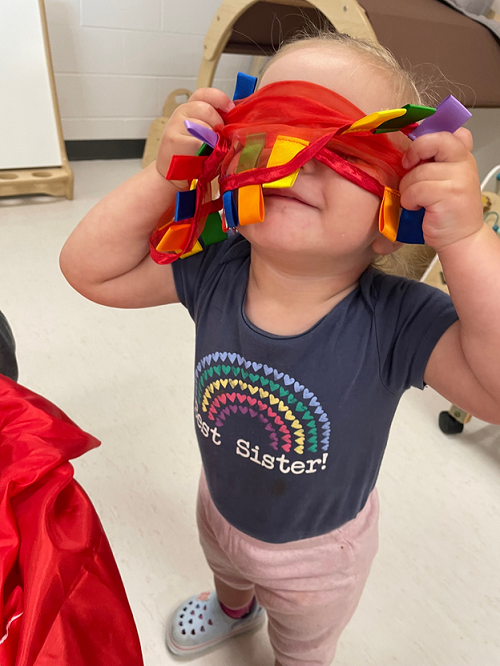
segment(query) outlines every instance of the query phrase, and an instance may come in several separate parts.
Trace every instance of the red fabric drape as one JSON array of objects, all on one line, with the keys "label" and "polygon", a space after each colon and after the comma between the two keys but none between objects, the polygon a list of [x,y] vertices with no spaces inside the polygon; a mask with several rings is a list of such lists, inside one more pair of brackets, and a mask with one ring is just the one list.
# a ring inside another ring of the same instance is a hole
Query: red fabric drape
[{"label": "red fabric drape", "polygon": [[0,378],[0,665],[8,666],[143,666],[138,635],[120,575],[101,523],[87,495],[73,477],[73,467],[68,461],[98,446],[98,440],[83,431],[51,402],[6,378]]}]

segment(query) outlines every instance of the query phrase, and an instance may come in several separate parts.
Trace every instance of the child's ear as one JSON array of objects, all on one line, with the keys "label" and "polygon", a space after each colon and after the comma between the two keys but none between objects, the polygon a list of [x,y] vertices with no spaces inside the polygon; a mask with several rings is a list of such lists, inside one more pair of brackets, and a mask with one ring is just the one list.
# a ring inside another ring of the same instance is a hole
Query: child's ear
[{"label": "child's ear", "polygon": [[395,241],[394,243],[381,234],[378,234],[377,238],[372,242],[371,246],[375,253],[379,255],[388,255],[400,249],[403,245],[403,243]]}]

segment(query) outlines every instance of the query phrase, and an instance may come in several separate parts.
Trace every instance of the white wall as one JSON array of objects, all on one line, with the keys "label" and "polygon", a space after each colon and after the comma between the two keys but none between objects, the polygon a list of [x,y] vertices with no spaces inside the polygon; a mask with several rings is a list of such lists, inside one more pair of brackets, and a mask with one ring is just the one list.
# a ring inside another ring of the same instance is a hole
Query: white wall
[{"label": "white wall", "polygon": [[[55,76],[65,140],[97,139],[145,138],[152,120],[161,114],[162,106],[169,92],[180,87],[194,90],[201,56],[204,36],[221,0],[45,0]],[[232,96],[236,74],[239,70],[248,71],[251,59],[247,57],[223,55],[214,84]]]}]

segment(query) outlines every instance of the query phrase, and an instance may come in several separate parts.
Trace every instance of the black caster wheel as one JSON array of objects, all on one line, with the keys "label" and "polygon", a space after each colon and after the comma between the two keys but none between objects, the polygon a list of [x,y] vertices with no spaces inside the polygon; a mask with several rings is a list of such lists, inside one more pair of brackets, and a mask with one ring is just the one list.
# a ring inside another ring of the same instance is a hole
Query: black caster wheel
[{"label": "black caster wheel", "polygon": [[464,425],[455,419],[450,413],[446,411],[442,411],[439,416],[439,426],[442,432],[449,435],[458,434],[462,432],[464,428]]}]

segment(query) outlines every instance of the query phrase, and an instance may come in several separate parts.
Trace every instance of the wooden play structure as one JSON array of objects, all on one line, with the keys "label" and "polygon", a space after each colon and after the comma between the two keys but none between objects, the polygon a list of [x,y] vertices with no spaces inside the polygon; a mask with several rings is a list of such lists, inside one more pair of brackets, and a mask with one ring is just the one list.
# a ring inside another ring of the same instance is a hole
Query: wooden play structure
[{"label": "wooden play structure", "polygon": [[177,106],[187,101],[193,92],[183,88],[174,90],[167,98],[163,106],[162,115],[154,120],[151,124],[146,142],[142,160],[143,169],[156,159],[162,134],[166,124],[169,118]]},{"label": "wooden play structure", "polygon": [[[338,30],[355,36],[377,42],[377,37],[362,7],[354,0],[340,2],[329,0],[275,0],[271,2],[266,0],[226,0],[219,8],[207,32],[203,46],[203,54],[198,75],[197,88],[211,86],[220,57],[224,53],[248,54],[255,57],[251,73],[257,76],[264,60],[276,51],[282,37],[289,36],[307,25],[332,25]],[[273,25],[280,28],[276,34]]]},{"label": "wooden play structure", "polygon": [[[402,0],[397,3],[390,0],[259,0],[225,0],[220,6],[205,36],[197,87],[211,86],[220,57],[223,53],[246,54],[258,58],[250,74],[257,75],[262,64],[262,59],[273,54],[282,42],[306,26],[328,27],[384,46],[393,52],[397,59],[413,65],[429,62],[436,76],[436,66],[450,82],[459,82],[463,88],[461,102],[467,106],[500,107],[500,90],[490,82],[500,79],[500,47],[495,37],[488,29],[437,0]],[[424,67],[422,74],[430,73]]]},{"label": "wooden play structure", "polygon": [[[197,87],[211,87],[220,58],[223,53],[254,55],[250,74],[258,76],[269,55],[275,51],[280,41],[279,35],[273,36],[272,24],[280,25],[282,30],[295,32],[306,24],[330,24],[338,27],[341,31],[376,42],[377,38],[361,6],[354,0],[339,2],[335,0],[313,0],[309,2],[301,0],[226,0],[220,6],[206,34],[203,46],[203,52],[197,80]],[[142,166],[145,167],[155,159],[163,128],[176,106],[183,101],[174,101],[188,92],[184,89],[177,89],[170,94],[163,107],[163,116],[152,123],[144,152]]]},{"label": "wooden play structure", "polygon": [[[212,85],[220,58],[223,53],[252,55],[254,59],[249,73],[257,77],[267,59],[275,52],[282,41],[308,25],[332,27],[336,30],[385,46],[393,52],[397,59],[418,67],[416,71],[424,77],[438,78],[433,87],[437,94],[449,95],[449,83],[458,82],[460,101],[468,107],[500,107],[500,86],[492,85],[492,81],[500,80],[500,44],[488,29],[437,0],[402,0],[396,4],[393,0],[276,0],[224,0],[218,9],[205,36],[197,83],[198,88]],[[156,128],[151,130],[144,156],[143,167],[155,158],[154,145],[158,146],[162,127],[168,118],[165,114],[161,123],[156,121]],[[175,106],[170,102],[167,109],[171,112]],[[176,98],[181,91],[175,91],[171,94]]]},{"label": "wooden play structure", "polygon": [[41,194],[73,198],[73,173],[68,161],[62,131],[51,57],[44,4],[42,0],[17,0],[17,3],[6,3],[0,11],[0,35],[2,42],[0,49],[15,49],[16,57],[20,62],[18,67],[16,58],[11,60],[11,69],[2,70],[3,95],[13,100],[11,105],[3,107],[1,113],[0,142],[3,148],[0,152],[0,196],[11,196]]}]

